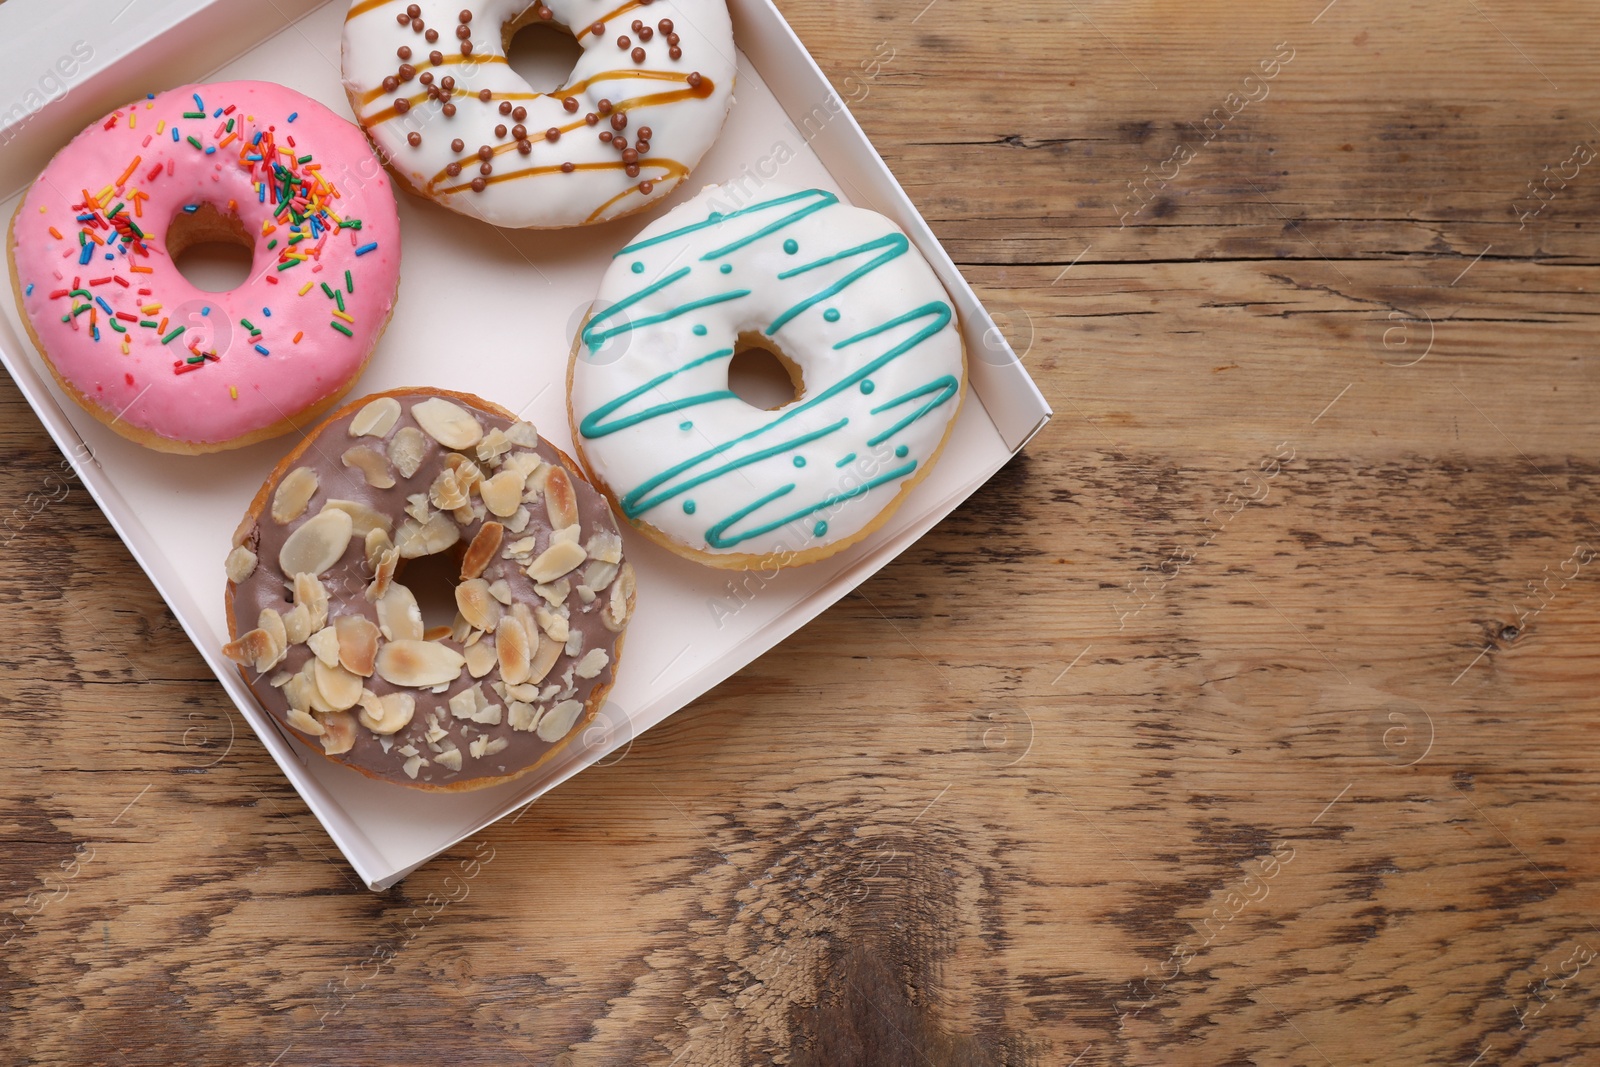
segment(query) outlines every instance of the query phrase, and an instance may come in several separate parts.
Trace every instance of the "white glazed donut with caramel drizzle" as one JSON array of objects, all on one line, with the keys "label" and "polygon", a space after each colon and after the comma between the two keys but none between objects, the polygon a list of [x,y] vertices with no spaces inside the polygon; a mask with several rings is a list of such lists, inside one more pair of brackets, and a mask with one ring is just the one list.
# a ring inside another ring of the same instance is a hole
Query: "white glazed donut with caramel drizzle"
[{"label": "white glazed donut with caramel drizzle", "polygon": [[[356,117],[395,176],[425,198],[501,227],[558,228],[601,222],[640,210],[674,190],[717,138],[731,102],[737,59],[726,0],[381,0],[353,0],[346,17],[342,48],[344,85]],[[550,93],[537,92],[506,62],[506,45],[514,31],[536,21],[569,30],[584,50],[566,85]]]}]

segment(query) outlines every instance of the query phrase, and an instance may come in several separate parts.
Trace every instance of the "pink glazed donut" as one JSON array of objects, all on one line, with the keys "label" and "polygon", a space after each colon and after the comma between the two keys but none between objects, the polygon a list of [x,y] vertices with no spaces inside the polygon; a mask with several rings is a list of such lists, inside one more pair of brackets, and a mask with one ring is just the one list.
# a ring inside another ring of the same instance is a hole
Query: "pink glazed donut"
[{"label": "pink glazed donut", "polygon": [[[397,211],[390,183],[358,128],[313,100],[278,84],[245,81],[183,86],[122,107],[89,127],[61,149],[28,191],[12,220],[8,247],[16,295],[29,333],[62,390],[117,433],[160,452],[201,453],[246,446],[312,422],[339,399],[358,378],[390,318],[398,287],[400,256]],[[242,244],[254,250],[250,275],[237,289],[222,293],[202,292],[179,271],[174,260],[190,245],[214,240]]]}]

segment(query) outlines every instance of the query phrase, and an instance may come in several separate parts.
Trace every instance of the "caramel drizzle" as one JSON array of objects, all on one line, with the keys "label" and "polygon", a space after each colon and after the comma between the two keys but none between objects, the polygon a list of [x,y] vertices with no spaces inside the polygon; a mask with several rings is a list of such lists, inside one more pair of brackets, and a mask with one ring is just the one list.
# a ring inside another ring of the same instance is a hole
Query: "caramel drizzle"
[{"label": "caramel drizzle", "polygon": [[[494,100],[513,99],[533,100],[545,96],[564,100],[584,91],[594,83],[609,80],[651,80],[684,83],[687,75],[673,71],[619,69],[600,72],[570,86],[548,93],[499,92],[494,94]],[[392,104],[388,108],[361,119],[362,125],[370,127],[386,122],[398,115]],[[363,105],[388,94],[380,87],[363,95]],[[414,107],[430,98],[425,90],[419,94],[407,97],[408,106]],[[710,79],[703,79],[702,90],[692,90],[693,94],[703,97],[709,96],[713,84]],[[461,95],[462,100],[475,99],[475,94],[465,90]],[[616,109],[622,109],[625,104],[617,104]],[[575,127],[562,127],[563,132]],[[447,64],[456,57],[447,57]],[[504,65],[504,57],[497,60]]]},{"label": "caramel drizzle", "polygon": [[[443,61],[436,66],[446,66],[463,63],[471,59],[481,62],[505,64],[506,60],[503,56],[485,55],[470,57],[454,54],[443,56]],[[363,106],[381,97],[390,95],[380,84],[377,88],[369,90],[361,96]],[[410,97],[409,100],[413,107],[416,103],[429,98],[425,89],[420,96]],[[500,99],[510,94],[499,94]]]},{"label": "caramel drizzle", "polygon": [[345,20],[347,22],[360,15],[383,6],[393,1],[391,0],[361,0],[361,2],[354,4],[347,12]]},{"label": "caramel drizzle", "polygon": [[[703,78],[700,86],[628,99],[614,105],[613,112],[624,112],[633,108],[667,104],[693,97],[705,98],[715,90],[710,78]],[[431,195],[437,193],[441,195],[469,186],[470,182],[440,189],[437,184],[450,176],[447,170],[440,170],[427,181],[426,192]],[[492,183],[521,175],[538,173],[547,168],[533,168],[504,175],[490,175],[485,181]],[[587,123],[581,118],[557,128],[564,135],[576,129],[587,128]],[[493,154],[497,156],[515,149],[516,141],[509,141],[493,147]],[[610,168],[610,163],[596,164],[575,164],[579,169]],[[470,164],[477,156],[467,155],[463,166]],[[680,166],[672,160],[657,161]],[[641,159],[638,165],[643,166],[647,160]],[[683,76],[673,76],[678,81]]]},{"label": "caramel drizzle", "polygon": [[[640,159],[638,164],[642,169],[646,167],[658,168],[663,172],[659,178],[641,179],[655,181],[680,180],[688,175],[689,169],[678,161],[665,158]],[[519,171],[499,173],[484,178],[485,185],[527,177],[551,173],[565,173],[559,163],[529,168]],[[621,170],[626,166],[620,160],[574,164],[574,171],[598,171]],[[436,190],[430,188],[429,192],[444,195],[471,190],[471,182],[465,182]],[[612,203],[631,192],[638,193],[636,184],[610,200],[588,218],[592,221]]]}]

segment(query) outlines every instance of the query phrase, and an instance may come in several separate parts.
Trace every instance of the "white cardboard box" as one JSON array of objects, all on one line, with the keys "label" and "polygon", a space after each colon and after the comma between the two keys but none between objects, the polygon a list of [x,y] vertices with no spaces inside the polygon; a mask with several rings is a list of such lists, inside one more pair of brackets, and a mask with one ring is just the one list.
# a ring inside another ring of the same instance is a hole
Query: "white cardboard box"
[{"label": "white cardboard box", "polygon": [[[638,570],[638,603],[612,697],[594,724],[541,773],[492,789],[463,794],[426,794],[369,780],[288,739],[260,708],[220,649],[226,640],[221,563],[233,529],[262,480],[287,447],[282,441],[210,457],[177,457],[149,452],[112,434],[59,393],[22,330],[13,299],[0,300],[0,358],[65,455],[115,527],[255,732],[368,886],[384,890],[441,851],[526,804],[655,725],[775,645],[885,565],[982,485],[1050,419],[1050,410],[997,328],[771,0],[730,0],[740,54],[736,102],[720,140],[683,188],[651,212],[598,227],[553,233],[498,231],[399,193],[404,243],[401,293],[387,336],[351,396],[403,385],[434,385],[475,392],[520,412],[557,444],[570,449],[563,383],[572,336],[611,255],[648,222],[712,181],[822,186],[895,218],[934,267],[954,299],[968,348],[972,390],[943,457],[890,521],[863,544],[819,564],[778,572],[740,574],[701,567],[630,536],[626,547]],[[54,152],[89,122],[132,98],[189,81],[253,78],[282,82],[348,115],[338,75],[344,1],[281,0],[265,5],[212,0],[68,0],[47,5],[0,4],[0,40],[9,54],[0,78],[0,219],[9,219],[21,193]],[[538,309],[545,321],[537,332],[497,314],[482,314],[477,360],[443,359],[453,319],[424,314],[440,300],[470,316],[477,309],[510,306]]]}]

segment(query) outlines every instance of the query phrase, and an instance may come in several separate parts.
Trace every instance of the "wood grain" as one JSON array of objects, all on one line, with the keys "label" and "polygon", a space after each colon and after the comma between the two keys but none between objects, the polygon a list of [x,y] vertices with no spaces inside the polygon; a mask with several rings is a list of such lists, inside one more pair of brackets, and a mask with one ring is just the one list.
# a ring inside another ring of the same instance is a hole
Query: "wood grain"
[{"label": "wood grain", "polygon": [[779,648],[600,767],[377,896],[361,888],[243,724],[85,492],[59,473],[60,458],[12,387],[1,388],[4,498],[17,501],[0,555],[0,623],[9,635],[0,685],[0,894],[11,923],[0,959],[0,1060],[21,1063],[732,1065],[1573,1064],[1599,1055],[1597,762],[1600,454],[1592,289],[1600,286],[1600,161],[1576,163],[1600,141],[1600,72],[1590,60],[1600,9],[1574,2],[1251,4],[1014,0],[781,4],[937,232],[992,306],[1059,416],[1022,456],[901,559]]}]

